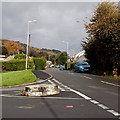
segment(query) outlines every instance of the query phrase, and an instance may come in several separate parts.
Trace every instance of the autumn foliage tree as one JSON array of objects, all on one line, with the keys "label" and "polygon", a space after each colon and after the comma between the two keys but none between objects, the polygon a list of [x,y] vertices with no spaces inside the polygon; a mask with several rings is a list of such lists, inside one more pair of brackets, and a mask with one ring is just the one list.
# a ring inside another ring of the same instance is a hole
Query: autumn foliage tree
[{"label": "autumn foliage tree", "polygon": [[8,40],[10,41],[7,41],[4,45],[4,46],[7,51],[9,55],[13,55],[14,54],[19,53],[20,45],[19,43],[15,42]]},{"label": "autumn foliage tree", "polygon": [[86,53],[86,56],[90,63],[93,70],[96,71],[107,72],[111,73],[113,69],[113,67],[118,67],[119,70],[120,68],[120,33],[119,35],[120,28],[120,24],[119,22],[120,16],[118,15],[119,9],[116,3],[110,2],[103,2],[99,4],[98,5],[98,6],[94,12],[94,14],[93,16],[88,24],[85,24],[85,28],[86,28],[88,34],[87,41],[84,41],[83,43],[83,47]]}]

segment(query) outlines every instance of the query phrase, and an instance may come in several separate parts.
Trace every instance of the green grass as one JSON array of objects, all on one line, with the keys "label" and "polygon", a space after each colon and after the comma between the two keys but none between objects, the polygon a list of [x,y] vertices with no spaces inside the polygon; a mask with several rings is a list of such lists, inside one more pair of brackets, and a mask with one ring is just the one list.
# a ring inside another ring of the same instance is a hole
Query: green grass
[{"label": "green grass", "polygon": [[24,70],[20,71],[13,71],[4,73],[0,73],[0,77],[2,78],[0,81],[0,86],[13,86],[22,84],[29,83],[36,81],[37,78],[36,77],[32,72],[31,70]]}]

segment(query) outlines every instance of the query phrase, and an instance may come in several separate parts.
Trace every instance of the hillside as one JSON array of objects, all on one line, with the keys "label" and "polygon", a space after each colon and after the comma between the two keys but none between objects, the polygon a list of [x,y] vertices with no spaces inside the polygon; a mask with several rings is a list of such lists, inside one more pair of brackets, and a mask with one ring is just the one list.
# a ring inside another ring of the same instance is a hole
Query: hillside
[{"label": "hillside", "polygon": [[[0,46],[1,44],[0,49],[2,49],[2,53],[1,54],[8,56],[8,55],[13,54],[21,53],[26,54],[26,44],[21,43],[17,41],[15,41],[4,39],[0,39]],[[61,51],[53,49],[53,50],[42,48],[42,49],[30,46],[29,55],[29,56],[38,57],[44,57],[48,60],[55,61],[56,56],[61,53]],[[9,51],[11,50],[12,52]]]}]

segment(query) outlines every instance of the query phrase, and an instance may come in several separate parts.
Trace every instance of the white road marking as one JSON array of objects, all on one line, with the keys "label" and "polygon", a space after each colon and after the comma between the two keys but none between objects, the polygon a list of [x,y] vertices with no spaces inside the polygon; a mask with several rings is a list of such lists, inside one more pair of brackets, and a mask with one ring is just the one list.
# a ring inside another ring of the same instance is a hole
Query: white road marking
[{"label": "white road marking", "polygon": [[57,87],[62,91],[67,91],[59,86]]},{"label": "white road marking", "polygon": [[119,87],[120,87],[120,85],[118,85],[111,83],[103,81],[100,81],[103,83],[114,86]]},{"label": "white road marking", "polygon": [[70,89],[68,86],[64,85],[55,79],[51,79],[66,89],[70,90],[68,89]]},{"label": "white road marking", "polygon": [[93,79],[91,78],[86,76],[82,76],[88,79]]},{"label": "white road marking", "polygon": [[117,112],[113,110],[106,110],[111,113],[115,116],[120,116],[120,114]]},{"label": "white road marking", "polygon": [[110,109],[106,106],[102,104],[98,104],[98,106],[104,109],[108,109],[106,110]]},{"label": "white road marking", "polygon": [[71,91],[82,97],[87,100],[91,100],[91,98],[75,90],[71,89],[69,90]]},{"label": "white road marking", "polygon": [[52,84],[56,84],[50,80],[47,81],[51,83]]},{"label": "white road marking", "polygon": [[[58,87],[61,91],[65,91],[65,89],[64,89],[59,86]],[[52,84],[56,84],[50,80],[47,81],[51,83]]]},{"label": "white road marking", "polygon": [[59,84],[63,84],[61,83],[55,79],[51,79],[54,81]]},{"label": "white road marking", "polygon": [[34,107],[29,106],[20,106],[17,108],[24,109],[30,109]]},{"label": "white road marking", "polygon": [[100,103],[94,100],[91,100],[89,101],[95,104],[99,104]]}]

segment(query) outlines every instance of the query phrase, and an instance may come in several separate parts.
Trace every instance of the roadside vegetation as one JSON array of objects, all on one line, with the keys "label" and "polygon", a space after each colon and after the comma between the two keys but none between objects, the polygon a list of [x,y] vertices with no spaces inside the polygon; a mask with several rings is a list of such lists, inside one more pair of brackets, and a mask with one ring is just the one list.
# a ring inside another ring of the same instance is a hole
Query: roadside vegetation
[{"label": "roadside vegetation", "polygon": [[13,71],[2,73],[0,73],[1,75],[0,76],[2,76],[2,80],[0,82],[0,86],[13,86],[23,84],[30,83],[36,81],[37,78],[36,77],[32,72],[32,70],[24,70],[20,71]]},{"label": "roadside vegetation", "polygon": [[97,8],[95,9],[94,14],[90,20],[90,22],[85,24],[85,27],[88,34],[87,40],[83,42],[83,48],[85,51],[86,56],[94,74],[105,75],[112,75],[112,74],[116,76],[120,75],[120,35],[119,33],[120,29],[119,25],[120,25],[119,21],[120,17],[118,14],[119,12],[119,8],[117,4],[113,2],[101,2],[103,3],[99,3]]}]

